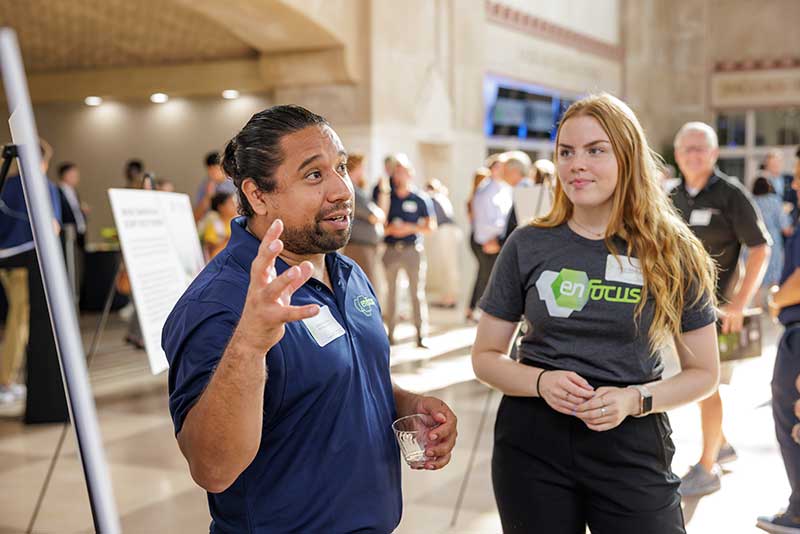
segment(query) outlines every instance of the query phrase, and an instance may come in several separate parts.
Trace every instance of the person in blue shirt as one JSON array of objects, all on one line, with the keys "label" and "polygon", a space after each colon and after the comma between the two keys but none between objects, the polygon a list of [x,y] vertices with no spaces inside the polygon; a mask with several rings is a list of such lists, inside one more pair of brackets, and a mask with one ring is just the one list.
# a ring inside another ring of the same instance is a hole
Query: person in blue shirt
[{"label": "person in blue shirt", "polygon": [[392,345],[395,341],[394,334],[397,321],[396,305],[397,279],[401,269],[405,271],[409,281],[409,291],[412,307],[414,325],[417,331],[416,344],[417,348],[426,348],[424,341],[427,329],[427,306],[425,289],[426,285],[425,277],[427,268],[424,250],[423,235],[431,232],[436,229],[437,223],[428,196],[413,185],[414,170],[406,154],[396,154],[394,167],[391,174],[393,186],[385,225],[384,240],[386,247],[382,261],[386,272],[387,287],[387,300],[385,316],[389,339]]},{"label": "person in blue shirt", "polygon": [[[69,420],[69,415],[61,372],[33,235],[26,204],[25,194],[21,178],[14,170],[3,187],[0,199],[0,272],[9,302],[9,321],[6,325],[6,337],[15,336],[17,341],[14,348],[0,355],[7,367],[3,374],[0,390],[0,397],[11,395],[13,401],[24,396],[26,405],[24,419],[26,424],[65,422]],[[54,231],[59,233],[61,221],[61,205],[57,186],[47,181],[54,218],[52,222]],[[40,138],[41,172],[45,177],[52,154],[52,147]],[[23,345],[26,353],[26,387],[13,383],[20,365]]]},{"label": "person in blue shirt", "polygon": [[[800,371],[800,235],[796,232],[787,239],[784,257],[784,264],[779,287],[773,287],[768,300],[771,315],[778,318],[785,330],[778,344],[778,348],[771,385],[772,393],[772,406],[776,435],[779,444],[791,490],[788,507],[785,512],[772,516],[758,517],[757,527],[770,532],[800,533],[800,447],[793,438],[792,429],[799,422],[794,408],[799,396],[796,385]],[[795,175],[790,187],[796,191],[800,190],[800,148],[796,152]]]},{"label": "person in blue shirt", "polygon": [[199,222],[211,209],[211,199],[218,193],[222,193],[235,194],[236,188],[232,181],[226,176],[222,168],[220,156],[218,152],[214,151],[207,154],[204,160],[207,172],[207,176],[198,186],[194,201],[194,208],[195,220]]},{"label": "person in blue shirt", "polygon": [[233,220],[230,243],[201,272],[174,307],[163,329],[162,343],[169,361],[169,404],[177,439],[195,481],[208,492],[212,533],[389,533],[399,524],[402,509],[400,457],[391,425],[396,418],[415,413],[428,414],[440,425],[429,431],[424,469],[437,470],[448,464],[456,436],[456,416],[442,400],[407,392],[391,383],[389,364],[389,346],[374,290],[358,264],[336,252],[350,239],[354,189],[346,171],[347,156],[338,137],[325,119],[297,106],[277,106],[255,114],[226,147],[222,165],[239,190],[241,217]]}]

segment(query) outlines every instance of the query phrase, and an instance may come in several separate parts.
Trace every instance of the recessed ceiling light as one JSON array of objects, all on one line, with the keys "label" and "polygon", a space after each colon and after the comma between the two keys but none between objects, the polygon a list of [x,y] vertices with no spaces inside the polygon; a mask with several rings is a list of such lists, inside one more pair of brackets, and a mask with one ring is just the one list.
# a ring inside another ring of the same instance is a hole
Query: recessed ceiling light
[{"label": "recessed ceiling light", "polygon": [[85,105],[94,107],[97,106],[101,105],[103,103],[103,99],[101,97],[97,96],[87,96],[84,101]]},{"label": "recessed ceiling light", "polygon": [[238,98],[240,95],[239,90],[229,89],[228,90],[224,90],[222,93],[222,97],[229,100]]},{"label": "recessed ceiling light", "polygon": [[157,104],[161,104],[167,102],[169,99],[168,95],[163,93],[155,93],[150,96],[150,101]]}]

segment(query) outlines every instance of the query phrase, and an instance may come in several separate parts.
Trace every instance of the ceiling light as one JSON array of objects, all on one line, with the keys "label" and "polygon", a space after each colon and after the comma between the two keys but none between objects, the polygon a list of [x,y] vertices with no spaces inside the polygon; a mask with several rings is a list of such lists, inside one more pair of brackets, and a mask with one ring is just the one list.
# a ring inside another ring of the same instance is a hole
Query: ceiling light
[{"label": "ceiling light", "polygon": [[101,97],[97,96],[87,96],[84,101],[85,105],[95,107],[100,105],[103,103],[103,99]]},{"label": "ceiling light", "polygon": [[169,99],[168,95],[163,93],[155,93],[150,96],[150,101],[157,104],[161,104],[167,102]]},{"label": "ceiling light", "polygon": [[240,95],[239,90],[229,89],[228,90],[224,90],[222,93],[222,98],[230,100],[235,99],[239,97]]}]

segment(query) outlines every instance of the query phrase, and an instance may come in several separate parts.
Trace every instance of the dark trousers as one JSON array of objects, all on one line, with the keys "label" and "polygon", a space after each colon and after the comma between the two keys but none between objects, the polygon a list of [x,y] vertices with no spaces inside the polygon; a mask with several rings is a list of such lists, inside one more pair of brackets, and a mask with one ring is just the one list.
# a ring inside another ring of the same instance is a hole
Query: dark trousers
[{"label": "dark trousers", "polygon": [[686,534],[678,492],[679,479],[670,469],[674,447],[670,438],[671,430],[666,414],[655,414],[641,418],[627,418],[616,428],[603,432],[592,431],[578,418],[561,414],[551,409],[542,399],[504,396],[497,415],[492,466],[493,485],[504,534],[584,534],[587,524],[593,534]]},{"label": "dark trousers", "polygon": [[776,434],[791,489],[788,511],[794,515],[800,515],[800,445],[792,439],[792,428],[799,421],[794,413],[794,404],[800,397],[795,385],[795,381],[800,373],[800,324],[794,324],[786,329],[779,343],[772,381],[772,407]]},{"label": "dark trousers", "polygon": [[469,305],[469,309],[475,309],[488,284],[493,267],[499,254],[487,254],[483,252],[481,245],[471,238],[471,249],[478,262],[478,270]]},{"label": "dark trousers", "polygon": [[26,424],[64,422],[69,421],[69,416],[61,370],[36,252],[31,250],[9,258],[0,259],[0,268],[25,267],[28,271],[28,282],[30,313],[29,324],[29,338],[26,354],[26,383],[27,387],[26,408],[24,419]]}]

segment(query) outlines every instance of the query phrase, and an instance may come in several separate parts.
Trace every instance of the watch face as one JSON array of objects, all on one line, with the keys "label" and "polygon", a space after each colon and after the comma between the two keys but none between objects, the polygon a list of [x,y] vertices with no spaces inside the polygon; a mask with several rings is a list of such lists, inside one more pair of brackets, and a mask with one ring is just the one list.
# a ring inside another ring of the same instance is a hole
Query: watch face
[{"label": "watch face", "polygon": [[647,395],[649,396],[643,396],[642,399],[642,405],[643,403],[642,410],[642,414],[646,414],[653,410],[652,409],[652,396]]}]

